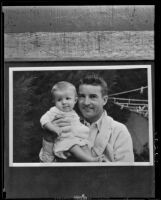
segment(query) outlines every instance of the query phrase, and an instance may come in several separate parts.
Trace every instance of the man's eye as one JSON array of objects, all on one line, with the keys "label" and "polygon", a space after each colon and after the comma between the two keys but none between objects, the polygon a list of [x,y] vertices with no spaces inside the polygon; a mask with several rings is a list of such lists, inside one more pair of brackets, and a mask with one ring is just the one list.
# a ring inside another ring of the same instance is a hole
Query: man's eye
[{"label": "man's eye", "polygon": [[92,98],[97,98],[97,95],[90,95],[90,98],[94,99]]},{"label": "man's eye", "polygon": [[79,94],[79,98],[83,98],[85,96],[83,94]]}]

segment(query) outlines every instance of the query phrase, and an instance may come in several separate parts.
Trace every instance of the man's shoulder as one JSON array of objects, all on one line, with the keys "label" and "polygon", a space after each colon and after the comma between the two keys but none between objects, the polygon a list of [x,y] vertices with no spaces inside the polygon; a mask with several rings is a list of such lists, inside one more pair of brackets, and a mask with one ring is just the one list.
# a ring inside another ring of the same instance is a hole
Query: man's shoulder
[{"label": "man's shoulder", "polygon": [[109,121],[107,122],[110,122],[111,138],[113,138],[114,141],[118,139],[119,138],[120,138],[119,141],[122,141],[126,139],[130,140],[129,139],[130,134],[125,124],[121,123],[122,122],[117,121],[111,117],[107,116],[107,118],[105,118]]},{"label": "man's shoulder", "polygon": [[130,134],[128,129],[125,124],[122,123],[115,120],[113,122],[113,133],[114,133],[118,136],[122,137],[122,139],[125,138],[129,138]]},{"label": "man's shoulder", "polygon": [[114,120],[113,121],[113,126],[117,128],[124,128],[122,129],[126,128],[126,125],[118,121]]},{"label": "man's shoulder", "polygon": [[123,131],[127,130],[127,129],[126,125],[116,120],[109,116],[106,116],[106,118],[112,129],[116,131]]}]

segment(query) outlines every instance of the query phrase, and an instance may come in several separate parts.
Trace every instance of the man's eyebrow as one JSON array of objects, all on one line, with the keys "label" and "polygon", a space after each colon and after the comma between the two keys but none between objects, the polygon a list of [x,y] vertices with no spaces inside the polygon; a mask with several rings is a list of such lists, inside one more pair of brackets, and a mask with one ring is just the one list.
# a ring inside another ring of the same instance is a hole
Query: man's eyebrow
[{"label": "man's eyebrow", "polygon": [[90,94],[90,96],[99,96],[96,94]]}]

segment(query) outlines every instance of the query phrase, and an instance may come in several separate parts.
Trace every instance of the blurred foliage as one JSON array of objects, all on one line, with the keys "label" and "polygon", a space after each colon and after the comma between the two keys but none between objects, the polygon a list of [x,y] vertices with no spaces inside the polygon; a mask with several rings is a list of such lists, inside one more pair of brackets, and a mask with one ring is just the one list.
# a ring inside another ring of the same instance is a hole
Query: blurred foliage
[{"label": "blurred foliage", "polygon": [[[43,131],[40,125],[40,118],[52,105],[51,93],[50,92],[52,87],[56,82],[61,81],[68,81],[76,85],[81,78],[88,74],[92,72],[99,74],[100,76],[104,78],[108,85],[109,90],[109,94],[137,88],[147,85],[147,74],[146,69],[134,69],[126,70],[79,70],[39,71],[23,71],[19,72],[17,71],[13,73],[13,135],[13,145],[14,149],[13,154],[13,162],[38,162],[39,160],[38,156],[41,146]],[[117,105],[114,105],[109,99],[109,101],[105,108],[110,116],[119,121],[125,123],[129,117],[130,111],[125,109],[121,110]],[[135,156],[137,161],[143,161],[148,159],[148,149],[143,153],[146,155],[138,155],[142,157]],[[135,98],[144,98],[148,94],[144,93],[142,97],[138,94],[131,94],[125,97]],[[80,114],[77,104],[75,108],[79,115]]]}]

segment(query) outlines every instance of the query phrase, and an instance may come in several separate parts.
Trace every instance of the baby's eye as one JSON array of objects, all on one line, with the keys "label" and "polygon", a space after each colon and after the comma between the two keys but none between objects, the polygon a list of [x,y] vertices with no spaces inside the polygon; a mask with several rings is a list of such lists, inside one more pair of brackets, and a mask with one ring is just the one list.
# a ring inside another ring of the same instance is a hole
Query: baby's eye
[{"label": "baby's eye", "polygon": [[56,100],[59,102],[62,100],[60,99]]},{"label": "baby's eye", "polygon": [[72,98],[68,97],[65,99],[69,100]]}]

